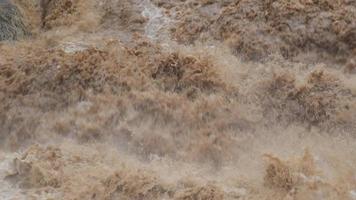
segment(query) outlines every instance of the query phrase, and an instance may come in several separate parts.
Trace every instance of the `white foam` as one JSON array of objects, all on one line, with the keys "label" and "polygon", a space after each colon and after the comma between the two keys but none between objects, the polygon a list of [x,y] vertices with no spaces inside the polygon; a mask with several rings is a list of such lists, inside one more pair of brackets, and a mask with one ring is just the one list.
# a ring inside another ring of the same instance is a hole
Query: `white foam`
[{"label": "white foam", "polygon": [[349,195],[350,193],[350,197],[352,200],[356,200],[356,191],[352,190],[353,191],[350,191]]},{"label": "white foam", "polygon": [[4,179],[10,174],[13,174],[13,170],[12,163],[14,159],[16,156],[16,154],[8,154],[1,158],[0,159],[0,199],[3,200],[15,200],[13,199],[20,200],[24,200],[26,199],[25,195],[21,193],[21,191],[17,186],[13,185]]},{"label": "white foam", "polygon": [[145,28],[145,35],[149,38],[153,40],[163,39],[167,39],[169,38],[168,27],[172,20],[163,14],[161,9],[156,6],[149,0],[144,0],[141,5],[143,8],[142,15],[147,18],[148,18],[148,21]]}]

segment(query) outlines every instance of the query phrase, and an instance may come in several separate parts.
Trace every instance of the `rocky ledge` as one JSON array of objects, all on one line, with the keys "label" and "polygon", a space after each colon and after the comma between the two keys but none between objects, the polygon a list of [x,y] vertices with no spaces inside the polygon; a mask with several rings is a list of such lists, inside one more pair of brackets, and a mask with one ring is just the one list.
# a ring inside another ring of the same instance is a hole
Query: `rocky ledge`
[{"label": "rocky ledge", "polygon": [[26,35],[27,33],[25,26],[22,20],[22,16],[19,10],[14,4],[7,0],[0,0],[0,41],[7,40],[16,40]]}]

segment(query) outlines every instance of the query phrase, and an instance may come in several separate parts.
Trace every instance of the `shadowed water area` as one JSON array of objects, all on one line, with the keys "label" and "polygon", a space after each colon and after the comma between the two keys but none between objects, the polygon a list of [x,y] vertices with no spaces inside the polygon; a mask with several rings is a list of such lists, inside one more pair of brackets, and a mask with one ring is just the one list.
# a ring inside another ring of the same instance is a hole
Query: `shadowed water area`
[{"label": "shadowed water area", "polygon": [[1,0],[0,3],[0,40],[15,40],[20,38],[26,35],[27,33],[25,26],[22,20],[22,16],[17,7],[7,0]]}]

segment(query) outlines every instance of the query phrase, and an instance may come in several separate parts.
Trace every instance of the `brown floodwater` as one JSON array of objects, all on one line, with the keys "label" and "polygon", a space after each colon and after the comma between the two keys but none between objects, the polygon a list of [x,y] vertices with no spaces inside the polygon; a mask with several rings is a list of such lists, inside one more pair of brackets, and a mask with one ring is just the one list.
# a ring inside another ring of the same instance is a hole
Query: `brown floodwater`
[{"label": "brown floodwater", "polygon": [[0,199],[16,200],[29,199],[62,199],[66,200],[93,199],[99,200],[134,199],[215,200],[227,199],[252,200],[356,200],[356,23],[356,3],[352,1],[276,0],[190,0],[184,1],[160,0],[13,0],[23,17],[23,21],[29,34],[15,41],[0,41]]}]

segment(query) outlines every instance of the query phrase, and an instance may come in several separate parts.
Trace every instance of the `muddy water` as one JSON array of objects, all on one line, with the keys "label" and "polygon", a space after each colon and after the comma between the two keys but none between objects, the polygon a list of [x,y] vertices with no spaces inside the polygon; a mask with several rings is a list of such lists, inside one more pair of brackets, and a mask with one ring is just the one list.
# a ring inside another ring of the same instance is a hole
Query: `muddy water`
[{"label": "muddy water", "polygon": [[[257,60],[246,60],[244,53],[255,55],[256,48],[270,36],[265,36],[255,10],[266,8],[249,0],[239,4],[233,1],[216,2],[198,1],[133,1],[129,0],[53,1],[46,9],[46,17],[38,16],[43,10],[38,2],[17,0],[17,4],[30,20],[28,25],[34,34],[30,37],[13,43],[3,42],[0,46],[0,99],[2,103],[0,110],[0,199],[199,199],[203,200],[238,199],[294,200],[335,199],[356,199],[356,141],[354,137],[356,126],[356,85],[352,62],[352,51],[348,54],[345,62],[315,62],[322,51],[307,54],[317,58],[309,60],[290,59],[276,53]],[[271,8],[288,12],[298,10],[300,6],[314,6],[313,2],[298,1],[295,5],[284,1],[277,1]],[[226,40],[214,35],[213,31],[223,31],[222,35],[229,35]],[[242,24],[248,25],[245,32],[234,33]],[[355,6],[351,3],[345,7],[349,16]],[[310,10],[328,10],[325,3]],[[230,17],[235,8],[245,15]],[[345,29],[345,36],[352,38],[352,31]],[[246,43],[236,47],[230,44],[241,44],[240,38],[246,39]],[[217,22],[226,23],[227,29],[221,28]],[[37,27],[39,18],[46,21],[41,26]],[[255,35],[260,35],[262,39],[255,42]],[[180,41],[184,37],[193,42]]]}]

